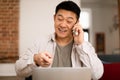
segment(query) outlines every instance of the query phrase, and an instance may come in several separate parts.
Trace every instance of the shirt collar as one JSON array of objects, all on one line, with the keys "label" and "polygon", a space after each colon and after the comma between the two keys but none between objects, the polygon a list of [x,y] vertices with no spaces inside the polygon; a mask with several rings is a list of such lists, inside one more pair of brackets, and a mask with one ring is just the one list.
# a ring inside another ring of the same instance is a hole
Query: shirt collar
[{"label": "shirt collar", "polygon": [[49,37],[49,41],[51,41],[55,42],[56,41],[55,38],[55,33],[54,33]]}]

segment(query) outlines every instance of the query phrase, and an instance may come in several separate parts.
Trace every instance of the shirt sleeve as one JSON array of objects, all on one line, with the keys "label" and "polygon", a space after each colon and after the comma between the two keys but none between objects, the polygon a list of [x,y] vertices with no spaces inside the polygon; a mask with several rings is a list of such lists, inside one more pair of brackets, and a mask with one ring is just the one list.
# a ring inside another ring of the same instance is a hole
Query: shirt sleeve
[{"label": "shirt sleeve", "polygon": [[76,49],[78,54],[79,54],[79,57],[82,62],[84,66],[89,67],[91,68],[92,76],[93,79],[96,80],[102,77],[103,73],[103,65],[101,61],[97,56],[97,54],[96,54],[94,49],[92,45],[88,42],[84,42],[80,45],[76,45]]},{"label": "shirt sleeve", "polygon": [[22,77],[27,77],[31,75],[32,73],[33,68],[37,67],[37,66],[34,61],[34,54],[38,53],[38,50],[36,45],[34,44],[35,45],[31,48],[28,48],[26,52],[20,55],[19,59],[17,60],[15,64],[15,68],[17,75],[17,76]]}]

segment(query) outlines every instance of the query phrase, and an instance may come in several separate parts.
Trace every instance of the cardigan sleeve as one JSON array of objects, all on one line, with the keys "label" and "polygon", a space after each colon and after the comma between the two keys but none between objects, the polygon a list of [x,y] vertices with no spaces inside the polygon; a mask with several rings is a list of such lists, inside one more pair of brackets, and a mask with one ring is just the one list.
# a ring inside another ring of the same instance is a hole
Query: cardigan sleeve
[{"label": "cardigan sleeve", "polygon": [[102,77],[103,73],[104,69],[103,71],[103,66],[102,62],[97,56],[97,54],[96,54],[94,49],[92,45],[88,42],[82,42],[84,43],[80,45],[76,45],[76,49],[79,56],[79,58],[82,62],[84,66],[89,67],[91,68],[92,76],[93,80],[97,80]]}]

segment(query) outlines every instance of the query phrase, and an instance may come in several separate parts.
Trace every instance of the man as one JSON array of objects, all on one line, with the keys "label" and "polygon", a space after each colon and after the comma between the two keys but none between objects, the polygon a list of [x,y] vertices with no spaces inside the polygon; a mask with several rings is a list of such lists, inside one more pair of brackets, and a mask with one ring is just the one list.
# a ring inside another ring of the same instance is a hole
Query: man
[{"label": "man", "polygon": [[73,1],[64,1],[57,5],[55,12],[54,19],[54,23],[55,33],[44,39],[42,38],[36,42],[33,47],[28,49],[27,51],[24,55],[20,56],[20,59],[16,61],[16,65],[15,66],[17,75],[20,77],[21,77],[21,79],[29,76],[32,74],[32,70],[37,67],[90,67],[92,72],[92,78],[96,80],[100,78],[103,74],[103,65],[102,63],[97,56],[92,46],[89,42],[85,42],[84,39],[84,33],[82,28],[80,24],[79,23],[79,18],[81,10],[80,9]]}]

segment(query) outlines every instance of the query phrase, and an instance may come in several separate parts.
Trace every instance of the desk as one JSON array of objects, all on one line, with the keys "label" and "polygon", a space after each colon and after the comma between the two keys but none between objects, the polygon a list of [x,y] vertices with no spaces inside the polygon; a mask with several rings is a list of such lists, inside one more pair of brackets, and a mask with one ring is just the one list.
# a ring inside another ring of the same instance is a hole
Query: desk
[{"label": "desk", "polygon": [[14,68],[15,64],[11,63],[7,63],[5,64],[0,64],[0,80],[16,80],[16,76],[15,67]]}]

